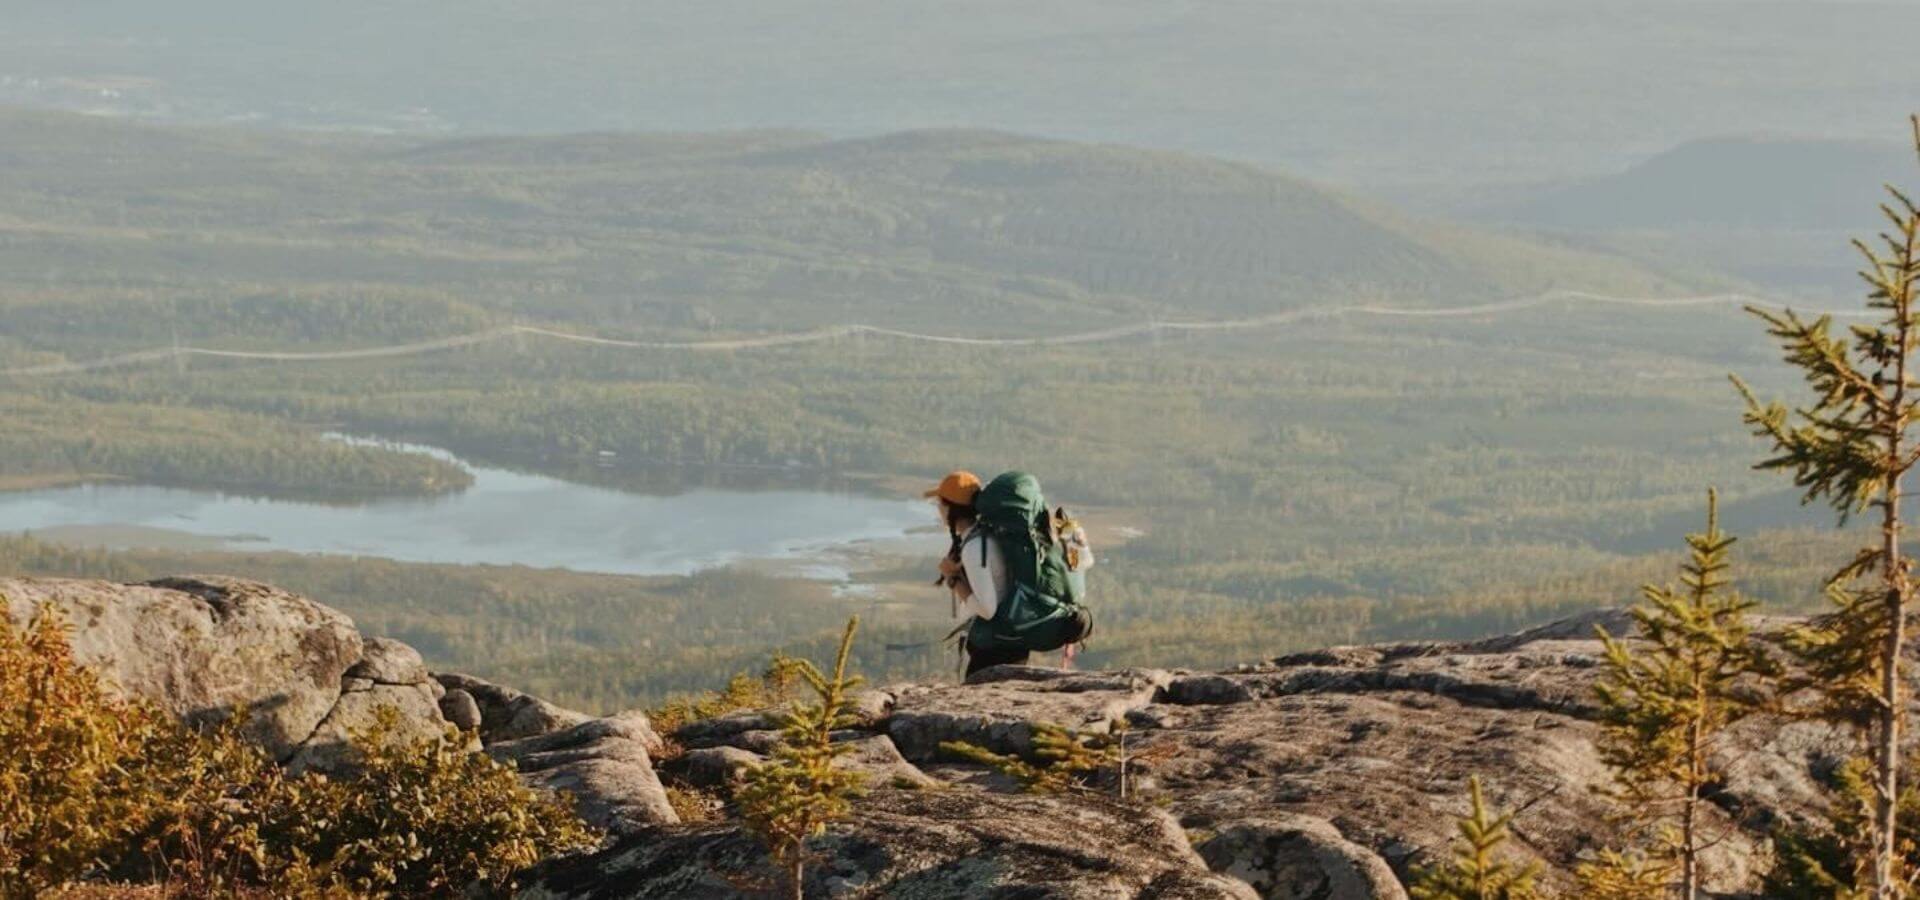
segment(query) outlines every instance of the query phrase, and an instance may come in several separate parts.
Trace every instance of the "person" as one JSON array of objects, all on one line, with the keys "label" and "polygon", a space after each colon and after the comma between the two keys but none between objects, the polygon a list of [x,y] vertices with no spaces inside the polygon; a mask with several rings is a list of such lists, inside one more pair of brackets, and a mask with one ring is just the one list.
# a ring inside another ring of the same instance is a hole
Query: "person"
[{"label": "person", "polygon": [[[963,606],[970,620],[991,621],[1014,588],[1001,547],[978,525],[978,514],[974,502],[983,485],[976,475],[963,469],[949,473],[936,487],[925,492],[926,497],[935,501],[940,520],[947,527],[950,539],[949,550],[940,562],[937,583],[949,588],[957,615]],[[966,676],[996,665],[1025,665],[1031,660],[1027,649],[976,646],[964,641],[962,645],[967,657]],[[1092,566],[1094,560],[1083,530],[1069,519],[1059,537],[1066,543],[1076,576]],[[1079,636],[1063,649],[1063,665],[1070,665],[1079,640],[1084,638],[1092,623],[1082,615]]]}]

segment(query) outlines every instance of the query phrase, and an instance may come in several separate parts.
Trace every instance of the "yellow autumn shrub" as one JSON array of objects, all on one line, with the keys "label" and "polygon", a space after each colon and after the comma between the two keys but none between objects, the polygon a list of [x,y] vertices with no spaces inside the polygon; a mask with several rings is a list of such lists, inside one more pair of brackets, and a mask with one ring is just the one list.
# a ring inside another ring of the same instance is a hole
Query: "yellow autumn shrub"
[{"label": "yellow autumn shrub", "polygon": [[364,761],[350,778],[331,779],[315,774],[287,780],[265,830],[269,845],[311,866],[329,883],[373,896],[452,897],[476,881],[498,890],[509,886],[515,873],[550,855],[592,848],[600,835],[585,825],[563,798],[525,787],[510,767],[466,748],[459,732],[450,730],[443,740],[394,740],[397,716],[387,708],[370,730],[353,736]]},{"label": "yellow autumn shrub", "polygon": [[150,748],[170,727],[165,715],[149,706],[115,699],[105,691],[97,676],[74,660],[61,620],[43,607],[24,629],[0,614],[0,898],[31,898],[95,868],[103,856],[121,847],[157,813],[162,786],[153,769]]},{"label": "yellow autumn shrub", "polygon": [[525,787],[510,767],[466,749],[466,737],[450,730],[443,740],[396,740],[397,712],[383,709],[370,730],[353,736],[364,764],[348,776],[289,775],[241,735],[239,716],[206,730],[191,729],[149,704],[119,699],[104,688],[97,674],[75,662],[62,623],[43,607],[23,629],[0,614],[0,900],[38,897],[85,880],[164,884],[168,896],[385,897],[448,897],[475,883],[500,888],[510,884],[514,873],[549,855],[590,848],[600,839],[561,798]]}]

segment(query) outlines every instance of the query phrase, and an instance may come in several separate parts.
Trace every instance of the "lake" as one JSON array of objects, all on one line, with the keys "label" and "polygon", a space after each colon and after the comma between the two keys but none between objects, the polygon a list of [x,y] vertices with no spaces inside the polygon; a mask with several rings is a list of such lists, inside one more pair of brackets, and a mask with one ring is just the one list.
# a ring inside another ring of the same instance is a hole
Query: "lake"
[{"label": "lake", "polygon": [[[462,493],[427,499],[390,499],[346,506],[266,499],[210,491],[107,483],[0,494],[0,532],[34,531],[64,542],[138,546],[169,543],[205,548],[357,555],[430,563],[521,565],[624,574],[667,575],[755,561],[785,561],[795,573],[832,580],[846,578],[846,552],[855,546],[925,536],[934,518],[924,501],[814,490],[739,490],[698,488],[671,495],[640,494],[455,461],[472,471],[474,484]],[[452,459],[444,450],[389,444]]]}]

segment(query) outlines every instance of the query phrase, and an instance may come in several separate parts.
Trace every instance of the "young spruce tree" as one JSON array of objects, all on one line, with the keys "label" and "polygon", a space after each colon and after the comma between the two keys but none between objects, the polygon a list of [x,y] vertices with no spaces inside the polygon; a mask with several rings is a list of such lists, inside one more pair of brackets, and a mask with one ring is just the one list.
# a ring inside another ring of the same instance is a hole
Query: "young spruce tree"
[{"label": "young spruce tree", "polygon": [[1026,791],[1037,793],[1060,793],[1079,788],[1085,778],[1110,768],[1117,771],[1117,789],[1121,799],[1127,799],[1127,785],[1119,737],[1072,732],[1050,722],[1032,722],[1032,761],[1017,755],[1003,755],[964,741],[946,741],[939,744],[940,749],[950,755],[986,766],[1019,782]]},{"label": "young spruce tree", "polygon": [[1534,883],[1540,866],[1533,864],[1518,868],[1500,858],[1499,849],[1508,839],[1511,814],[1496,814],[1487,806],[1478,775],[1470,778],[1470,813],[1457,823],[1459,838],[1453,859],[1423,872],[1408,892],[1413,900],[1534,900],[1540,895]]},{"label": "young spruce tree", "polygon": [[849,814],[852,799],[860,793],[862,774],[836,768],[835,761],[852,750],[848,744],[833,742],[832,732],[858,724],[857,716],[851,711],[851,693],[863,680],[846,672],[850,651],[858,624],[857,616],[847,622],[830,677],[807,660],[794,661],[793,666],[817,697],[815,702],[798,706],[787,713],[780,744],[770,762],[750,770],[736,800],[749,829],[765,843],[773,857],[786,871],[789,898],[802,899],[807,841],[824,833],[827,825]]},{"label": "young spruce tree", "polygon": [[[1792,313],[1751,308],[1786,351],[1785,360],[1801,370],[1815,398],[1794,412],[1779,403],[1762,404],[1744,383],[1734,380],[1749,404],[1745,419],[1777,452],[1759,467],[1792,471],[1807,500],[1824,499],[1845,518],[1870,509],[1878,513],[1878,539],[1833,576],[1827,588],[1836,610],[1799,633],[1794,649],[1823,698],[1822,714],[1861,728],[1870,742],[1874,795],[1870,854],[1864,866],[1876,900],[1892,900],[1902,894],[1897,821],[1904,700],[1901,689],[1901,657],[1912,596],[1909,561],[1901,553],[1903,480],[1920,458],[1911,428],[1920,393],[1912,366],[1916,340],[1915,295],[1920,276],[1920,207],[1890,185],[1890,201],[1880,208],[1891,225],[1876,245],[1855,241],[1867,264],[1861,274],[1869,286],[1869,308],[1878,314],[1877,322],[1851,327],[1849,337],[1833,336],[1828,315],[1809,322]],[[1916,152],[1920,154],[1920,115],[1912,119]]]},{"label": "young spruce tree", "polygon": [[[1711,758],[1717,742],[1726,727],[1755,710],[1761,696],[1753,688],[1772,671],[1769,659],[1750,642],[1746,614],[1755,604],[1730,588],[1728,555],[1735,539],[1720,532],[1716,493],[1709,491],[1706,531],[1686,536],[1689,557],[1682,567],[1681,591],[1668,586],[1643,586],[1643,604],[1630,610],[1641,645],[1636,647],[1598,628],[1606,649],[1605,669],[1596,687],[1602,711],[1601,757],[1615,772],[1613,796],[1643,847],[1640,854],[1611,853],[1582,869],[1581,876],[1597,894],[1597,884],[1607,883],[1613,896],[1632,896],[1632,885],[1676,882],[1683,900],[1695,900],[1701,887],[1700,855],[1710,838],[1702,833],[1703,791],[1720,778]],[[1669,893],[1663,888],[1639,896],[1656,897]]]}]

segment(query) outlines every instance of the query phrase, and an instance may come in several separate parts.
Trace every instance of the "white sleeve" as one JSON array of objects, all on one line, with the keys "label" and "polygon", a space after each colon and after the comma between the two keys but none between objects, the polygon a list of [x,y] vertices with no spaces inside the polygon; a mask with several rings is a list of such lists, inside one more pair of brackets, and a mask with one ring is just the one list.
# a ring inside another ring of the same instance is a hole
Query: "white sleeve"
[{"label": "white sleeve", "polygon": [[[963,542],[960,553],[961,561],[972,594],[966,601],[966,606],[973,615],[984,620],[991,620],[997,609],[1000,593],[992,562],[998,562],[991,546],[983,535],[976,534]],[[982,546],[988,547],[989,562],[982,564]]]},{"label": "white sleeve", "polygon": [[1078,565],[1073,569],[1077,572],[1083,572],[1093,567],[1095,563],[1095,556],[1085,533],[1083,529],[1075,528],[1074,540],[1078,545]]}]

